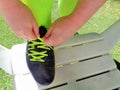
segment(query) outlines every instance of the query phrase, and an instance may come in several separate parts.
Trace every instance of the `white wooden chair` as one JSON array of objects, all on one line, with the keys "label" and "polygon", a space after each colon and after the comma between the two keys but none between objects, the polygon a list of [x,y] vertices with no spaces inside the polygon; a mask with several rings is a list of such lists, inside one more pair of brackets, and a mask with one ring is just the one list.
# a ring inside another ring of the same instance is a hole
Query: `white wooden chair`
[{"label": "white wooden chair", "polygon": [[14,79],[14,89],[17,90],[111,90],[120,87],[120,71],[117,69],[113,59],[109,54],[109,52],[119,39],[120,37],[120,21],[115,24],[110,27],[110,28],[100,35],[95,33],[86,34],[84,35],[80,35],[72,37],[69,41],[60,46],[55,48],[55,52],[56,70],[55,78],[52,84],[48,86],[42,86],[36,83],[31,74],[26,64],[25,55],[26,51],[26,43],[22,44],[14,45],[10,50],[2,46],[0,46],[0,67],[10,74],[12,74]]}]

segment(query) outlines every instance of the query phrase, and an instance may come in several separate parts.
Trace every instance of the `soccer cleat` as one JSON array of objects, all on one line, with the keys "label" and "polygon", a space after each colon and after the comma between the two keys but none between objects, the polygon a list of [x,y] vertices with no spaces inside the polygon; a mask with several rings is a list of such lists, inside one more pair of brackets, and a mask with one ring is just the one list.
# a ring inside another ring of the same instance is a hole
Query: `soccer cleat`
[{"label": "soccer cleat", "polygon": [[55,74],[55,65],[54,52],[53,47],[48,46],[44,46],[44,40],[43,42],[42,38],[45,34],[47,31],[45,27],[43,26],[41,26],[40,29],[40,37],[38,39],[34,40],[29,40],[27,43],[27,51],[26,58],[28,67],[35,80],[40,84],[43,85],[47,85],[51,84],[54,78]]}]

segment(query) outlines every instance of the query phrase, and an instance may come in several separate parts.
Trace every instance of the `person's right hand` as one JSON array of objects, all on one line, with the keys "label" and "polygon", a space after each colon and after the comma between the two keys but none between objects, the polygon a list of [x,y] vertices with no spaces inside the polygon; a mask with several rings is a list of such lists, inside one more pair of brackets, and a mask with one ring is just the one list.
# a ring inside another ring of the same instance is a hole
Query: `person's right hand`
[{"label": "person's right hand", "polygon": [[2,12],[1,13],[4,18],[8,24],[12,29],[16,35],[17,36],[23,38],[27,40],[33,40],[37,38],[38,36],[39,38],[39,29],[35,19],[32,14],[30,10],[22,3],[19,1],[16,2],[16,3],[11,6],[7,7],[7,6],[6,4],[6,8],[2,8]]}]

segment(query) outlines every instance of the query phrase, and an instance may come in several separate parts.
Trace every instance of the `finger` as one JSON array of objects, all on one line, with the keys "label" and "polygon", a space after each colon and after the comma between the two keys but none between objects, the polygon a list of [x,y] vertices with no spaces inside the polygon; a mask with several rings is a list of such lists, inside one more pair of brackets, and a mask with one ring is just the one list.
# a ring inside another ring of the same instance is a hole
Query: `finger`
[{"label": "finger", "polygon": [[32,30],[24,32],[21,32],[15,35],[17,36],[24,39],[29,40],[35,40],[36,38],[35,34],[32,32]]},{"label": "finger", "polygon": [[44,39],[45,46],[54,46],[53,43],[53,41],[52,40],[48,38],[49,39]]},{"label": "finger", "polygon": [[28,37],[24,35],[16,35],[17,37],[22,38],[26,40],[35,40],[37,38],[33,37]]},{"label": "finger", "polygon": [[29,36],[31,37],[26,37],[27,40],[36,40],[37,39],[36,36]]},{"label": "finger", "polygon": [[38,37],[40,36],[39,31],[39,29],[37,23],[34,23],[33,26],[33,32],[37,38]]},{"label": "finger", "polygon": [[30,40],[36,40],[36,36],[32,35],[28,36],[22,36],[23,39]]},{"label": "finger", "polygon": [[29,33],[27,36],[28,41],[29,40],[33,40],[37,39],[37,37],[34,32],[33,30],[30,32]]},{"label": "finger", "polygon": [[47,38],[51,36],[52,30],[54,28],[50,28],[47,32],[43,38]]},{"label": "finger", "polygon": [[45,46],[53,46],[54,47],[60,45],[60,41],[59,43],[58,39],[54,38],[55,37],[51,35],[50,37],[42,39],[44,40]]}]

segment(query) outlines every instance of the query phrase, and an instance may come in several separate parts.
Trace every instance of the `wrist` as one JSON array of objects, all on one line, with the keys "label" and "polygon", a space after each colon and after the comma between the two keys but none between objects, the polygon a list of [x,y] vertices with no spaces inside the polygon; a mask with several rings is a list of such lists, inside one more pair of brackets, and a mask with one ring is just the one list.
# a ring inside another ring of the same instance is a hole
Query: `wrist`
[{"label": "wrist", "polygon": [[75,31],[76,31],[81,28],[82,22],[79,16],[77,17],[76,15],[72,14],[70,15],[69,16],[70,23],[71,21],[74,27],[75,27]]}]

